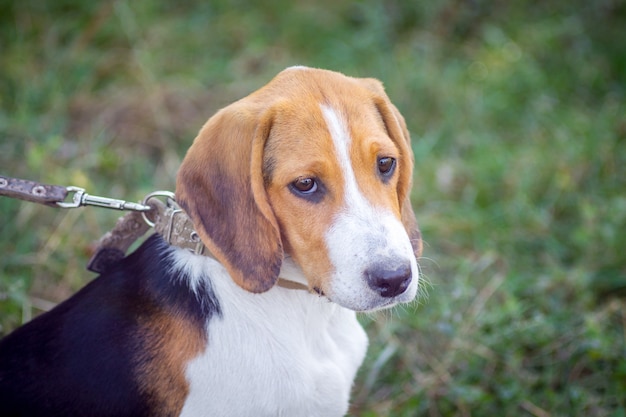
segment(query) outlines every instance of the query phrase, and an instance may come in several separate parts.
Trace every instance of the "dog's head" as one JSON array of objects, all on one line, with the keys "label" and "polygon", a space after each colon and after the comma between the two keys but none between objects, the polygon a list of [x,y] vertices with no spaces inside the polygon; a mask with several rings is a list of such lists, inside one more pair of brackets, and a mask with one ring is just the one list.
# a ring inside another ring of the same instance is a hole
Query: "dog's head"
[{"label": "dog's head", "polygon": [[282,72],[263,88],[221,110],[204,125],[184,159],[177,178],[177,200],[191,218],[204,243],[227,269],[236,283],[246,290],[257,293],[269,290],[277,281],[284,255],[291,256],[306,278],[308,286],[338,304],[357,311],[373,310],[412,300],[416,293],[419,277],[417,261],[423,247],[409,198],[412,180],[413,158],[409,135],[403,118],[385,94],[381,83],[376,80],[351,78],[332,71],[295,67]]}]

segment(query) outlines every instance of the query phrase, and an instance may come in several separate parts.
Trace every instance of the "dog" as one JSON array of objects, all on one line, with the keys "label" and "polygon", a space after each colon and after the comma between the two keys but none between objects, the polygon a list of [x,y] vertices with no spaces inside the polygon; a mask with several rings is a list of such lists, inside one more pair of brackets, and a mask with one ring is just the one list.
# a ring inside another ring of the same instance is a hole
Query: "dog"
[{"label": "dog", "polygon": [[418,262],[423,245],[409,198],[413,175],[413,154],[405,120],[390,101],[379,80],[349,77],[333,71],[291,66],[259,90],[217,112],[202,128],[184,158],[177,176],[176,197],[211,256],[200,255],[168,244],[158,233],[148,237],[138,249],[115,264],[66,301],[9,334],[0,343],[0,416],[342,416],[348,412],[350,393],[355,375],[365,356],[368,340],[356,317],[356,312],[371,312],[415,299],[420,277]]}]

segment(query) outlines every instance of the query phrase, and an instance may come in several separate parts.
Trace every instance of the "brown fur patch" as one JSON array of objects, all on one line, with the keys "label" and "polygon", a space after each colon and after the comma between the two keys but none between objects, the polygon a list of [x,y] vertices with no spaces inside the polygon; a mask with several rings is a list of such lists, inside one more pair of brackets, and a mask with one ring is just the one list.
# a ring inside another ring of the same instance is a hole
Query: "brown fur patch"
[{"label": "brown fur patch", "polygon": [[202,329],[197,327],[194,323],[181,316],[175,316],[172,312],[161,311],[151,321],[144,323],[141,335],[145,344],[139,360],[137,380],[142,382],[141,390],[147,398],[152,410],[158,410],[158,415],[169,416],[176,416],[180,414],[189,391],[189,387],[185,374],[187,363],[205,349],[206,339]]}]

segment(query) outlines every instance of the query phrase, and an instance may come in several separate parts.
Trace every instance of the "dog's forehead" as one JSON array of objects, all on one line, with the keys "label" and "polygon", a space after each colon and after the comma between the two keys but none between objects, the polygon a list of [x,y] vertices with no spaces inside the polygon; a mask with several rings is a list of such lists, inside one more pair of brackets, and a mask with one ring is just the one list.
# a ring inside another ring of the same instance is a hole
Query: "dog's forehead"
[{"label": "dog's forehead", "polygon": [[[379,149],[394,148],[393,142],[387,133],[382,119],[373,104],[369,105],[362,103],[354,104],[341,100],[331,104],[321,101],[312,101],[291,106],[281,106],[280,110],[275,112],[271,130],[266,143],[264,157],[269,158],[279,154],[290,159],[295,159],[302,163],[317,160],[320,165],[336,162],[337,140],[339,136],[345,141],[347,148],[353,156],[370,153]],[[350,106],[358,106],[359,111],[351,110],[345,111]]]},{"label": "dog's forehead", "polygon": [[[330,109],[342,122],[356,139],[371,136],[387,136],[384,122],[375,102],[377,95],[363,85],[356,79],[328,71],[312,70],[285,70],[265,88],[259,91],[266,99],[273,111],[272,134],[288,134],[294,139],[308,139],[309,143],[323,134],[326,138],[329,132],[327,117],[323,114]],[[303,72],[294,76],[295,71]]]},{"label": "dog's forehead", "polygon": [[348,158],[342,162],[359,165],[371,159],[371,154],[381,151],[393,155],[397,153],[376,103],[381,93],[373,90],[364,80],[329,71],[304,68],[283,71],[264,88],[260,90],[261,97],[257,95],[257,100],[264,100],[271,111],[271,127],[264,147],[263,172],[266,182],[276,174],[288,177],[297,173],[301,175],[318,175],[322,174],[340,177],[337,142],[339,136],[344,137]]}]

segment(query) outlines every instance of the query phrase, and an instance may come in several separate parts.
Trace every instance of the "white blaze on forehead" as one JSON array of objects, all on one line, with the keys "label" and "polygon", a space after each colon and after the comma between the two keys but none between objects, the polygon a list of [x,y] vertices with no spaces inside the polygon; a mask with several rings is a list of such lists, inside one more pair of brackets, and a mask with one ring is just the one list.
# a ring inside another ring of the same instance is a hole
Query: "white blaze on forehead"
[{"label": "white blaze on forehead", "polygon": [[340,165],[344,174],[346,204],[350,206],[361,203],[367,204],[359,191],[357,182],[349,155],[349,151],[351,144],[351,138],[347,128],[343,120],[341,120],[335,110],[330,107],[325,105],[321,105],[322,112],[329,129]]},{"label": "white blaze on forehead", "polygon": [[375,228],[377,224],[382,223],[381,215],[392,215],[389,211],[378,210],[373,206],[370,203],[361,192],[359,187],[349,154],[352,143],[352,139],[345,123],[334,109],[328,106],[321,105],[322,112],[329,129],[330,134],[334,145],[338,161],[344,175],[344,200],[343,213],[359,219]]}]

